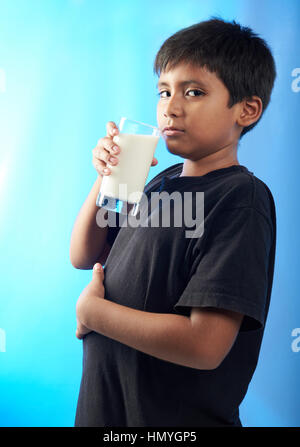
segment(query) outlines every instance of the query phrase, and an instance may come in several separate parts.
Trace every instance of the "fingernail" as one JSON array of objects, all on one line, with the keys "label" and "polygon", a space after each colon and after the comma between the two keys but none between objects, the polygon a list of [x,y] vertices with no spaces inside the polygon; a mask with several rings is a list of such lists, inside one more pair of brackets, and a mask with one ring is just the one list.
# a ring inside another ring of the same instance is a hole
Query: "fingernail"
[{"label": "fingernail", "polygon": [[113,149],[112,147],[113,152],[117,153],[119,149],[118,146],[113,146]]}]

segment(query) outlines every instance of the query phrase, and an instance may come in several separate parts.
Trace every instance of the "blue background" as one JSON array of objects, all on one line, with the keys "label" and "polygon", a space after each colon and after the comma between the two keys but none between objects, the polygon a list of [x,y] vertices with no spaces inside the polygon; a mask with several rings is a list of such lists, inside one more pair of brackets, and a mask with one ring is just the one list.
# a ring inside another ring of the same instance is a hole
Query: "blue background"
[{"label": "blue background", "polygon": [[[296,0],[204,0],[132,1],[52,0],[0,0],[0,270],[1,274],[0,335],[0,426],[73,426],[81,374],[82,342],[75,338],[75,304],[82,290],[91,281],[91,271],[75,270],[69,260],[70,236],[75,219],[97,176],[92,163],[92,151],[98,139],[105,135],[106,122],[125,116],[156,125],[156,80],[152,68],[155,55],[165,39],[178,30],[215,15],[249,26],[269,43],[276,61],[278,74],[270,105],[258,126],[242,139],[238,154],[239,162],[268,184],[276,200],[278,224],[277,253],[272,301],[258,366],[241,409],[241,421],[246,426],[299,426],[300,418],[299,403],[300,344],[291,331],[300,326],[300,303],[298,298],[299,238],[299,167],[300,68],[298,78],[292,76],[292,71],[300,65],[299,40],[300,18],[300,2]],[[148,180],[167,167],[182,160],[170,154],[161,140],[156,153],[159,164],[151,169]]]}]

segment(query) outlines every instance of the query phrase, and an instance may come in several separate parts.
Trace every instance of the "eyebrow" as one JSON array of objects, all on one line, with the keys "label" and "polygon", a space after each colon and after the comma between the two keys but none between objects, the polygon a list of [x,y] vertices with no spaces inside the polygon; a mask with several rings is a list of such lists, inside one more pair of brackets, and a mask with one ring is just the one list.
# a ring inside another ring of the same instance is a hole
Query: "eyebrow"
[{"label": "eyebrow", "polygon": [[[205,88],[209,87],[206,84],[201,81],[195,80],[187,80],[179,83],[179,86],[184,86],[192,84],[195,84],[201,87]],[[165,86],[169,86],[170,85],[166,82],[163,82],[159,81],[156,86],[157,88]]]}]

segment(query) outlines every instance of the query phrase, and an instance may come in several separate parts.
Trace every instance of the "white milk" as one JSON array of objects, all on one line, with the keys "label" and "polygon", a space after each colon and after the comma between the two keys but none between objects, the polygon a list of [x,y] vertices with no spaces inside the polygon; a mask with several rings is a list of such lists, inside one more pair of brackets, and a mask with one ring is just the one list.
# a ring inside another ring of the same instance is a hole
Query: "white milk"
[{"label": "white milk", "polygon": [[[118,159],[118,165],[107,165],[111,170],[111,174],[107,176],[103,176],[100,191],[106,196],[119,199],[131,203],[138,203],[141,199],[144,188],[154,154],[159,138],[159,136],[120,133],[112,139],[120,148],[120,153],[117,155]],[[120,187],[118,185],[127,185]]]}]

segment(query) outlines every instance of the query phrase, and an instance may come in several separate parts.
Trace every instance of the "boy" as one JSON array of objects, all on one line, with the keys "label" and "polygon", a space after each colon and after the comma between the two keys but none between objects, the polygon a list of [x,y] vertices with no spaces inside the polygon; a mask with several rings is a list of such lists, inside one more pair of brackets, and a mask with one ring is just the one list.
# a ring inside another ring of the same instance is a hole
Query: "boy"
[{"label": "boy", "polygon": [[[76,268],[91,269],[95,263],[92,280],[82,293],[77,303],[77,337],[83,340],[83,372],[76,414],[75,426],[240,426],[239,409],[256,366],[268,311],[272,285],[276,242],[276,223],[274,201],[268,187],[237,161],[238,140],[257,124],[268,104],[276,75],[274,60],[265,42],[247,28],[215,18],[180,31],[165,41],[155,59],[155,71],[159,75],[157,121],[169,151],[182,157],[184,161],[166,169],[148,183],[144,191],[148,198],[152,192],[193,192],[204,192],[204,233],[198,238],[185,238],[185,227],[111,227],[99,228],[96,223],[97,208],[95,204],[102,176],[111,173],[106,164],[110,156],[110,165],[117,164],[112,138],[118,131],[113,122],[107,125],[107,137],[101,139],[93,151],[94,163],[99,175],[77,219],[72,233],[70,253],[72,263]],[[104,271],[100,265],[106,263]]]}]

